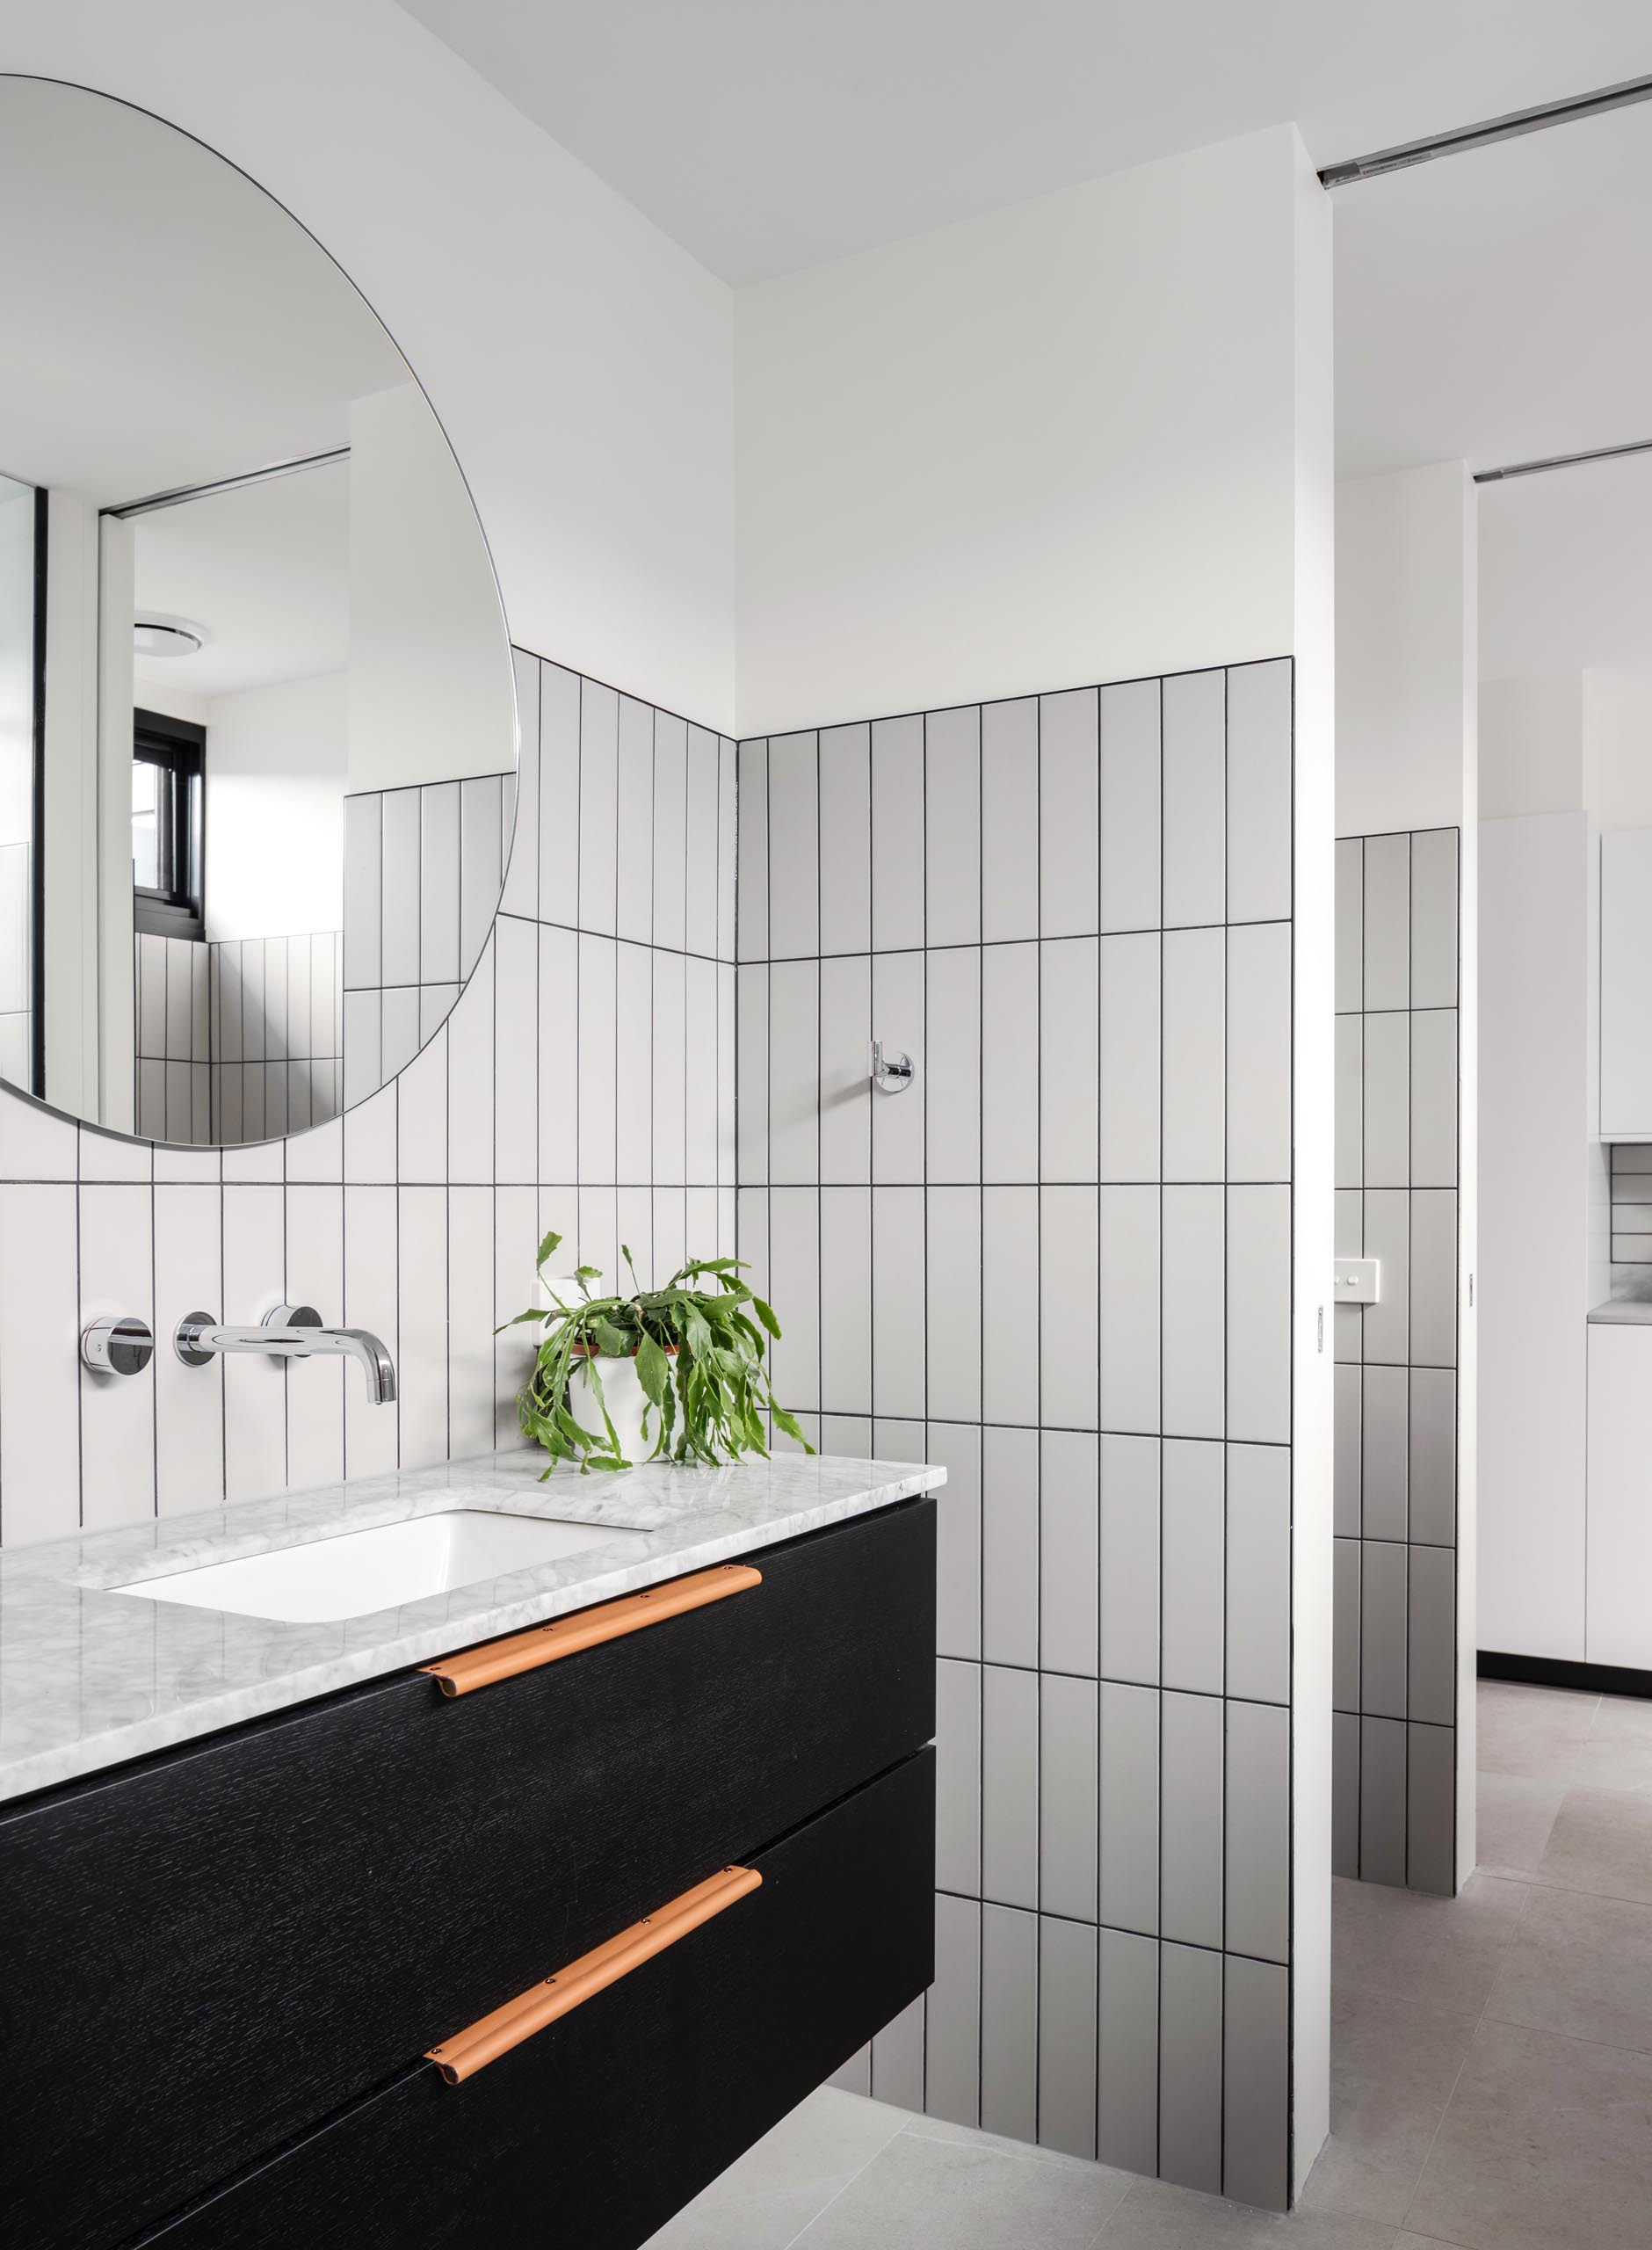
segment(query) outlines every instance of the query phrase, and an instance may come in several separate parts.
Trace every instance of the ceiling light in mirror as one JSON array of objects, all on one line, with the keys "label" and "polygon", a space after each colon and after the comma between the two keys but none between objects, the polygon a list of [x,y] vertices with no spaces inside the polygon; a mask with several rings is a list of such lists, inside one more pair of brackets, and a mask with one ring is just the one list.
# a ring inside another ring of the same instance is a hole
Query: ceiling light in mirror
[{"label": "ceiling light in mirror", "polygon": [[174,659],[196,654],[203,646],[206,635],[201,629],[180,621],[173,621],[140,614],[134,621],[133,643],[134,658]]},{"label": "ceiling light in mirror", "polygon": [[[330,257],[278,202],[200,142],[122,102],[58,83],[0,75],[0,193],[20,221],[0,235],[0,288],[11,345],[0,359],[0,1078],[75,1116],[156,1139],[229,1145],[320,1124],[394,1078],[441,1024],[477,962],[496,908],[515,808],[515,713],[510,651],[487,548],[463,480],[426,397],[383,327]],[[34,809],[70,772],[90,777],[83,829],[56,820],[37,833]],[[155,240],[170,243],[163,275],[148,253]],[[72,682],[96,674],[96,696],[72,693]]]}]

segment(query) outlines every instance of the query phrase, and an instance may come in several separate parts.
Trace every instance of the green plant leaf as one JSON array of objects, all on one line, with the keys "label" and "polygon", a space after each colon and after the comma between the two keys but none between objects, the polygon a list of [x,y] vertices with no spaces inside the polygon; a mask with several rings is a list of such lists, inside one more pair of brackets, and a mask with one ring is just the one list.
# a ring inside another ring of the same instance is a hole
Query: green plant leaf
[{"label": "green plant leaf", "polygon": [[562,1242],[562,1236],[553,1230],[545,1235],[540,1245],[536,1259],[536,1272],[540,1271]]},{"label": "green plant leaf", "polygon": [[781,1331],[775,1315],[765,1301],[754,1295],[750,1300],[752,1306],[763,1325],[772,1338],[778,1340],[781,1336]]},{"label": "green plant leaf", "polygon": [[775,1401],[771,1401],[771,1407],[776,1425],[786,1434],[797,1441],[807,1454],[813,1455],[816,1450],[805,1437],[794,1416]]},{"label": "green plant leaf", "polygon": [[637,1352],[636,1365],[639,1380],[647,1397],[663,1414],[670,1390],[670,1363],[667,1354],[652,1337],[644,1335]]}]

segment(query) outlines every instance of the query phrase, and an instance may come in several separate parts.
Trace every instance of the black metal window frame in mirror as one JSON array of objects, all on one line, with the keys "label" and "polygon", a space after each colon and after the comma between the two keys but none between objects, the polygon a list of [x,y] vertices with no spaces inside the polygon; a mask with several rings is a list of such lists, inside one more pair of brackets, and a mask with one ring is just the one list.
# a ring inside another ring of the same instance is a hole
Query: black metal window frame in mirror
[{"label": "black metal window frame in mirror", "polygon": [[228,158],[149,110],[69,82],[0,72],[0,310],[8,337],[0,361],[0,1080],[64,1114],[147,1141],[221,1146],[276,1139],[324,1123],[388,1083],[436,1033],[475,968],[499,907],[517,808],[517,719],[511,651],[492,559],[457,458],[416,374],[357,285],[295,215]]}]

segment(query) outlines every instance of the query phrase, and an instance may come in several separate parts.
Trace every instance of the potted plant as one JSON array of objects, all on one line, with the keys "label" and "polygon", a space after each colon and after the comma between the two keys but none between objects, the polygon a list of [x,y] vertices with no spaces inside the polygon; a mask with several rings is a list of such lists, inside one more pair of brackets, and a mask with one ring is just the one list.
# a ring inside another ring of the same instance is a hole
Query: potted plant
[{"label": "potted plant", "polygon": [[507,1326],[534,1323],[543,1329],[532,1375],[518,1395],[520,1426],[553,1456],[547,1477],[559,1460],[580,1462],[581,1471],[621,1470],[661,1456],[714,1466],[751,1452],[767,1458],[764,1416],[812,1454],[795,1418],[775,1399],[765,1363],[766,1342],[782,1333],[771,1308],[738,1278],[743,1262],[732,1258],[687,1261],[661,1289],[641,1289],[628,1246],[620,1245],[634,1286],[628,1296],[593,1296],[590,1288],[601,1269],[582,1265],[572,1276],[581,1292],[579,1302],[566,1303],[543,1271],[562,1238],[551,1231],[539,1246],[536,1267],[554,1303],[519,1313]]}]

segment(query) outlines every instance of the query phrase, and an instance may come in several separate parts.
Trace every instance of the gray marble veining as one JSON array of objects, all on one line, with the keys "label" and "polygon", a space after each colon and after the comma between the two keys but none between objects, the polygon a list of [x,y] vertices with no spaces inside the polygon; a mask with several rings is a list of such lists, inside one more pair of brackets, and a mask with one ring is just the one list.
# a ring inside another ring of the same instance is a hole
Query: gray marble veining
[{"label": "gray marble veining", "polygon": [[1623,1296],[1608,1299],[1590,1310],[1586,1317],[1590,1323],[1602,1325],[1652,1325],[1652,1298],[1635,1296]]},{"label": "gray marble veining", "polygon": [[[793,1455],[714,1470],[657,1464],[599,1479],[561,1473],[541,1483],[543,1455],[521,1452],[385,1475],[0,1554],[0,1799],[11,1798],[875,1509],[944,1484],[944,1469]],[[293,1624],[131,1597],[110,1590],[123,1584],[461,1506],[592,1524],[591,1549],[541,1566],[366,1615],[322,1624]],[[602,1526],[647,1533],[646,1545],[603,1550]]]}]

